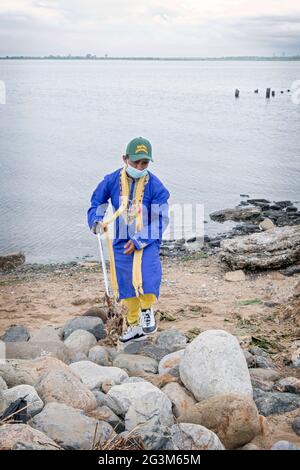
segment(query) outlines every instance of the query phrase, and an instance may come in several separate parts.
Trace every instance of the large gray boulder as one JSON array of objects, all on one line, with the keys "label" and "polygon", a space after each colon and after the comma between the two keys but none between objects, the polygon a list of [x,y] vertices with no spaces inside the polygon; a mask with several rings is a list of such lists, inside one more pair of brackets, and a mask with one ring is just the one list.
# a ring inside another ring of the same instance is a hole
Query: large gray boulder
[{"label": "large gray boulder", "polygon": [[111,365],[110,357],[109,353],[105,347],[98,345],[96,345],[89,350],[88,357],[89,360],[99,365],[103,366],[107,366]]},{"label": "large gray boulder", "polygon": [[224,446],[216,434],[211,431],[200,425],[193,424],[187,423],[182,423],[180,424],[176,424],[171,427],[171,439],[173,446],[170,450],[224,450]]},{"label": "large gray boulder", "polygon": [[102,339],[106,337],[106,333],[103,321],[99,318],[95,317],[83,316],[79,316],[81,317],[76,317],[71,319],[64,325],[63,330],[63,338],[66,339],[72,333],[76,330],[80,329],[81,330],[85,330],[93,334],[97,340]]},{"label": "large gray boulder", "polygon": [[88,355],[90,349],[97,344],[97,340],[93,334],[85,330],[78,329],[72,332],[67,338],[64,343],[72,353],[76,354],[77,353],[82,353]]},{"label": "large gray boulder", "polygon": [[84,384],[91,390],[96,389],[100,389],[103,383],[107,381],[111,381],[116,384],[122,383],[129,376],[126,372],[121,369],[117,367],[108,367],[100,366],[90,361],[82,361],[73,363],[69,366],[71,370],[77,374],[81,379]]},{"label": "large gray boulder", "polygon": [[222,394],[234,393],[247,396],[252,398],[252,387],[245,357],[236,338],[232,335],[222,330],[207,330],[194,339],[187,347],[180,363],[180,378],[185,386],[195,397],[199,401]]},{"label": "large gray boulder", "polygon": [[43,375],[40,381],[36,384],[36,388],[39,394],[45,403],[55,402],[68,405],[85,411],[89,411],[95,409],[97,405],[96,400],[93,394],[89,389],[72,370],[53,370]]},{"label": "large gray boulder", "polygon": [[169,436],[168,428],[175,422],[172,413],[172,405],[168,397],[156,387],[150,383],[145,381],[145,382],[128,383],[114,386],[110,389],[107,395],[113,400],[121,411],[121,416],[125,416],[125,430],[130,431],[135,430],[135,434],[138,434],[142,440],[146,449],[159,449],[164,448]]},{"label": "large gray boulder", "polygon": [[30,336],[30,341],[35,342],[33,343],[42,342],[56,342],[61,340],[59,332],[59,329],[52,326],[45,326],[38,329],[31,331]]},{"label": "large gray boulder", "polygon": [[167,331],[163,331],[157,335],[155,342],[155,344],[164,349],[167,349],[169,354],[175,351],[180,350],[185,348],[187,344],[187,338],[180,332],[176,330],[165,330]]},{"label": "large gray boulder", "polygon": [[43,411],[34,417],[29,423],[31,427],[44,433],[63,448],[71,450],[91,450],[95,433],[96,431],[96,442],[104,443],[115,434],[112,427],[108,423],[86,416],[81,410],[75,409],[66,405],[57,403],[49,403],[44,407]]},{"label": "large gray boulder", "polygon": [[4,379],[3,380],[2,376],[0,376],[0,393],[1,395],[1,391],[6,390],[8,389],[6,388],[8,388],[6,383]]},{"label": "large gray boulder", "polygon": [[69,349],[65,346],[63,342],[59,341],[37,342],[30,341],[26,342],[12,342],[6,343],[6,359],[35,359],[40,357],[47,356],[55,357],[59,359],[67,364],[69,364],[71,360],[71,354]]},{"label": "large gray boulder", "polygon": [[11,403],[20,398],[26,397],[27,405],[28,403],[27,413],[29,417],[32,417],[43,409],[44,405],[43,401],[41,399],[35,389],[35,388],[29,385],[19,385],[14,387],[7,390],[2,391],[2,396],[4,408],[8,407]]},{"label": "large gray boulder", "polygon": [[32,428],[31,426],[23,424],[4,424],[0,426],[0,450],[60,450],[60,447],[49,437],[45,434],[39,431]]},{"label": "large gray boulder", "polygon": [[8,342],[25,342],[29,340],[30,336],[28,329],[28,328],[22,325],[13,325],[6,329],[6,330],[4,334],[1,338],[1,340],[7,343]]},{"label": "large gray boulder", "polygon": [[221,244],[220,259],[230,266],[233,269],[246,269],[250,270],[261,269],[275,269],[287,266],[299,261],[300,257],[300,225],[293,226],[277,227],[260,233],[256,233],[249,235],[236,237],[232,239],[223,240]]},{"label": "large gray boulder", "polygon": [[139,355],[129,354],[120,354],[113,360],[113,366],[121,368],[126,369],[129,375],[141,374],[146,373],[151,373],[155,374],[158,370],[158,363],[155,359],[148,357]]},{"label": "large gray boulder", "polygon": [[9,360],[4,363],[0,363],[0,374],[3,378],[9,387],[25,384],[35,386],[40,379],[48,372],[60,370],[68,372],[70,371],[69,367],[59,359],[49,356],[45,356],[31,360]]}]

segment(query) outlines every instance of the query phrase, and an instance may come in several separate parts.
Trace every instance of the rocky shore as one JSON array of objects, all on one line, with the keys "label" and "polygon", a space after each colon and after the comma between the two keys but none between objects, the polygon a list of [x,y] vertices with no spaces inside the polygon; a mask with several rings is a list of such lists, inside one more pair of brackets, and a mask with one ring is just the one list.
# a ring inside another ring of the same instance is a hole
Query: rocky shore
[{"label": "rocky shore", "polygon": [[49,265],[28,265],[21,256],[3,260],[0,284],[1,300],[0,343],[5,360],[0,361],[0,416],[18,398],[26,397],[26,423],[15,422],[14,416],[0,417],[0,449],[164,449],[243,449],[248,450],[271,449],[300,449],[300,237],[298,212],[289,201],[270,202],[263,200],[251,200],[214,217],[240,219],[242,228],[214,239],[178,240],[162,244],[163,281],[160,298],[156,307],[159,328],[157,333],[145,341],[133,342],[124,346],[114,344],[108,336],[107,310],[103,302],[103,288],[99,263],[86,261],[76,263]]}]

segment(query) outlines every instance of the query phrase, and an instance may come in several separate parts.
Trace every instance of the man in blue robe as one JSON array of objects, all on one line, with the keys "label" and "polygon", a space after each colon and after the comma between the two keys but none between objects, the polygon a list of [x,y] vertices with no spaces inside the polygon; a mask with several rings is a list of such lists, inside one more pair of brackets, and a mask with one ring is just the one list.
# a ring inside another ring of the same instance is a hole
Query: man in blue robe
[{"label": "man in blue robe", "polygon": [[[108,230],[103,219],[110,199],[114,212],[118,211],[118,216],[115,220],[115,233],[113,243],[114,264],[118,293],[118,297],[127,309],[127,317],[128,329],[120,336],[120,341],[124,342],[143,339],[148,335],[157,331],[154,312],[152,305],[159,296],[162,273],[159,252],[163,232],[169,222],[168,213],[168,201],[170,194],[162,183],[148,168],[149,163],[152,159],[152,148],[150,142],[144,138],[140,137],[132,140],[127,146],[126,153],[123,157],[124,166],[105,176],[93,193],[91,199],[91,206],[88,211],[88,223],[91,230],[96,234]],[[120,212],[124,183],[127,188],[126,211]],[[139,213],[142,221],[140,227],[137,231],[137,218]],[[142,208],[142,213],[139,212],[139,203]],[[133,279],[137,281],[137,285],[133,285]]]}]

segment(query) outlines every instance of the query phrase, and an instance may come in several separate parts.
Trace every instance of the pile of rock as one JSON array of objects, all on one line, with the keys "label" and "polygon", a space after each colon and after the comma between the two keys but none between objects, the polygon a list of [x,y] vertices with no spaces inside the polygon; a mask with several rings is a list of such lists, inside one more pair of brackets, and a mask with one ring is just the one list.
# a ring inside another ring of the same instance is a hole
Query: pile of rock
[{"label": "pile of rock", "polygon": [[[298,380],[284,379],[274,370],[271,358],[264,356],[262,351],[253,350],[245,355],[235,337],[221,330],[210,330],[202,333],[188,345],[186,336],[175,330],[165,331],[157,334],[154,341],[131,342],[120,348],[112,348],[104,345],[105,327],[100,317],[80,316],[69,321],[60,329],[46,327],[30,334],[26,328],[13,326],[7,330],[2,338],[10,357],[6,362],[0,364],[0,413],[18,398],[26,396],[28,407],[28,424],[0,422],[0,449],[91,449],[94,442],[99,446],[109,442],[111,447],[118,434],[125,438],[133,433],[143,444],[145,449],[181,449],[235,449],[247,445],[261,432],[261,414],[266,415],[292,409],[300,404],[299,385]],[[295,433],[299,432],[299,422],[294,422]],[[261,362],[260,357],[264,357],[267,361]],[[248,369],[247,361],[253,368]],[[259,371],[266,374],[259,376]]]}]

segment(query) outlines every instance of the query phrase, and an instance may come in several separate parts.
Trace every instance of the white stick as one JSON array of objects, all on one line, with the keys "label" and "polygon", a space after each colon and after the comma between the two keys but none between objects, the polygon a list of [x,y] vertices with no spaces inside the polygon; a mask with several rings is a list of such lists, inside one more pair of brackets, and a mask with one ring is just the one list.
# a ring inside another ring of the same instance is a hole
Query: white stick
[{"label": "white stick", "polygon": [[101,237],[100,233],[97,234],[99,245],[100,257],[102,268],[104,280],[105,288],[106,293],[108,297],[110,296],[108,280],[106,266],[103,250]]}]

